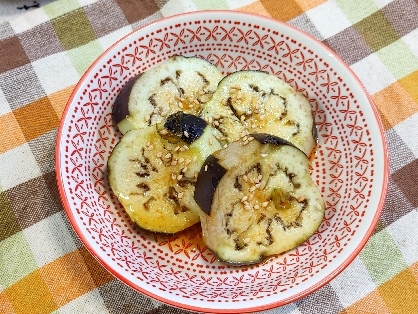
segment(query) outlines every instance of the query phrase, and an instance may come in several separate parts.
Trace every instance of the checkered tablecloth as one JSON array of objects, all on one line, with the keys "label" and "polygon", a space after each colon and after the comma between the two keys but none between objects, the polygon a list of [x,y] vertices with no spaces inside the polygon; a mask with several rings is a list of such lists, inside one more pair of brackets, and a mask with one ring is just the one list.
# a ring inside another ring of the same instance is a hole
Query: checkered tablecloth
[{"label": "checkered tablecloth", "polygon": [[187,313],[148,298],[126,286],[106,271],[88,252],[72,230],[59,198],[55,180],[54,153],[57,128],[67,100],[75,85],[89,65],[110,45],[133,30],[157,19],[184,12],[208,9],[228,9],[256,13],[284,21],[309,33],[329,46],[347,62],[364,84],[377,106],[385,128],[390,158],[390,178],[388,194],[381,218],[369,242],[349,267],[328,284],[309,296],[288,305],[263,313],[354,313],[418,313],[418,39],[418,2],[411,0],[288,0],[81,0],[58,0],[0,25],[0,313]]}]

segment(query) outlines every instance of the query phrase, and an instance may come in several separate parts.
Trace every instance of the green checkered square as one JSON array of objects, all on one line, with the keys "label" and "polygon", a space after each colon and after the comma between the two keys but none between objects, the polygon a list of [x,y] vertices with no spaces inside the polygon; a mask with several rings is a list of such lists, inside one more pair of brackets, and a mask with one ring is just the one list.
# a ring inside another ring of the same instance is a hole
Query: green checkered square
[{"label": "green checkered square", "polygon": [[418,69],[418,58],[409,48],[403,40],[398,40],[382,49],[377,52],[378,57],[382,62],[390,71],[394,76],[398,80],[410,74]]},{"label": "green checkered square", "polygon": [[71,50],[67,51],[67,55],[68,55],[73,65],[79,74],[83,74],[87,69],[97,58],[103,51],[102,47],[98,40],[94,40],[85,45],[79,47]]},{"label": "green checkered square", "polygon": [[407,263],[404,260],[394,240],[386,230],[382,230],[371,237],[359,256],[366,267],[372,279],[376,285],[380,285],[392,278],[397,274],[408,267]]},{"label": "green checkered square", "polygon": [[62,45],[65,50],[69,50],[86,44],[96,39],[95,33],[83,9],[78,9],[58,18],[53,19],[51,22],[58,37]]},{"label": "green checkered square", "polygon": [[362,36],[369,46],[375,51],[377,51],[391,44],[400,38],[399,36],[385,17],[381,11],[377,11],[355,24],[354,26],[357,30]]},{"label": "green checkered square", "polygon": [[60,16],[70,12],[78,8],[80,8],[80,3],[76,0],[65,0],[65,4],[59,1],[54,1],[43,7],[43,9],[50,19],[53,19]]},{"label": "green checkered square", "polygon": [[229,9],[228,5],[225,0],[193,0],[198,10],[216,10]]},{"label": "green checkered square", "polygon": [[28,243],[22,232],[19,232],[0,242],[0,285],[6,288],[10,286],[37,269],[37,266],[32,254]]},{"label": "green checkered square", "polygon": [[376,5],[373,0],[353,0],[349,1],[343,0],[336,0],[336,2],[341,9],[347,17],[353,24],[358,22],[378,11],[378,7]]}]

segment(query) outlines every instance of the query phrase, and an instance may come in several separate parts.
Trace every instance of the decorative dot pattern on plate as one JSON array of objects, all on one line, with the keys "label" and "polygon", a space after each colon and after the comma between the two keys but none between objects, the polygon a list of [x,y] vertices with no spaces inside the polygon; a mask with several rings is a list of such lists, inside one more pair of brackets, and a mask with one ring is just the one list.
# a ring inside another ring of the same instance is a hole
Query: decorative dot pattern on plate
[{"label": "decorative dot pattern on plate", "polygon": [[[383,135],[372,106],[362,88],[351,72],[323,46],[305,35],[283,24],[260,17],[230,12],[200,12],[166,19],[137,31],[114,45],[93,64],[77,86],[67,106],[60,129],[57,152],[58,182],[64,205],[74,227],[85,244],[113,274],[133,287],[162,301],[188,309],[215,311],[227,310],[241,312],[274,307],[292,301],[294,297],[300,297],[326,283],[354,258],[369,236],[381,209],[381,197],[385,192],[387,169]],[[257,70],[272,73],[285,81],[308,98],[312,106],[318,132],[318,146],[312,160],[312,177],[319,187],[327,206],[325,218],[319,230],[307,241],[292,251],[268,259],[261,264],[245,267],[234,267],[219,263],[202,241],[200,226],[196,225],[183,232],[170,236],[145,232],[134,225],[110,190],[107,182],[106,165],[108,157],[121,135],[112,124],[111,115],[112,104],[126,80],[176,55],[195,55],[214,63],[225,74],[240,70]]]}]

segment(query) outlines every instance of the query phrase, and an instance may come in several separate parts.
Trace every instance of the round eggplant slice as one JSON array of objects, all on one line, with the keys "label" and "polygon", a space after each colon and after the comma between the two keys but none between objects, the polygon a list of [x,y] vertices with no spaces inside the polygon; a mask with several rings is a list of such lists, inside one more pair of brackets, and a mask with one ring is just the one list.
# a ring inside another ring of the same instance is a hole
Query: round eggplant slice
[{"label": "round eggplant slice", "polygon": [[222,80],[212,98],[205,106],[200,116],[211,124],[216,130],[215,134],[222,144],[233,142],[251,133],[266,133],[275,135],[289,141],[302,150],[306,155],[310,154],[316,145],[315,126],[310,103],[304,95],[295,91],[291,86],[273,75],[258,71],[238,71],[227,76]]},{"label": "round eggplant slice", "polygon": [[160,134],[165,132],[157,132],[157,125],[137,130],[132,130],[126,133],[114,149],[108,161],[108,177],[110,185],[114,193],[129,215],[131,219],[144,229],[156,232],[171,234],[178,232],[198,222],[199,218],[199,208],[194,200],[193,196],[197,175],[206,157],[221,147],[213,136],[210,129],[206,128],[202,135],[190,144],[180,140],[174,142],[164,139]]},{"label": "round eggplant slice", "polygon": [[319,227],[324,217],[325,205],[318,189],[310,175],[308,157],[300,150],[285,140],[266,134],[249,135],[245,140],[237,141],[214,153],[206,159],[198,176],[194,197],[201,209],[200,216],[204,241],[210,250],[222,261],[232,264],[251,264],[259,262],[266,256],[275,255],[291,249],[306,241]]},{"label": "round eggplant slice", "polygon": [[[118,101],[115,106],[126,107],[128,113],[124,119],[116,122],[122,133],[132,129],[137,129],[161,123],[171,114],[180,111],[190,114],[197,115],[201,112],[203,104],[211,99],[212,95],[216,89],[218,84],[222,78],[221,72],[211,63],[203,59],[196,57],[173,56],[163,63],[143,73],[137,78],[132,86],[122,90],[123,94],[128,93],[129,97],[119,95],[121,100],[128,98],[126,102]],[[115,108],[113,112],[121,112],[126,113],[126,110]],[[116,118],[120,118],[119,114]]]}]

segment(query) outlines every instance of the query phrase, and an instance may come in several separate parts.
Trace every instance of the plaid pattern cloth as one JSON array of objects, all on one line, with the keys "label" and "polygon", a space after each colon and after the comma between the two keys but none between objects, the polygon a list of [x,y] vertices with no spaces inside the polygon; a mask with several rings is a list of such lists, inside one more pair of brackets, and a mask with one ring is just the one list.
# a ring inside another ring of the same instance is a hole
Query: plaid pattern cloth
[{"label": "plaid pattern cloth", "polygon": [[418,110],[418,3],[413,0],[291,0],[287,1],[265,0],[59,0],[0,25],[0,313],[187,313],[148,298],[126,286],[107,272],[86,250],[73,231],[61,206],[55,181],[54,160],[55,139],[61,116],[70,93],[85,70],[103,51],[118,39],[135,29],[157,19],[183,12],[208,9],[228,9],[255,13],[281,20],[309,33],[329,46],[345,60],[360,78],[376,103],[385,127],[390,157],[390,174],[389,191],[380,221],[369,242],[349,267],[330,283],[309,296],[288,305],[263,313],[418,313]]}]

